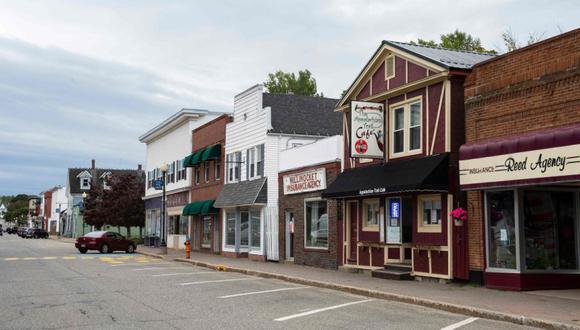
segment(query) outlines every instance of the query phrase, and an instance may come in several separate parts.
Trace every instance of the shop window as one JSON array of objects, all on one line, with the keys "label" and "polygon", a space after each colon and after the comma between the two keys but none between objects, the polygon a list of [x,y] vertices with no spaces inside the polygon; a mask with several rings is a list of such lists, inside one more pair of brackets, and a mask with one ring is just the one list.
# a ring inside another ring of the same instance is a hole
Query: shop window
[{"label": "shop window", "polygon": [[363,200],[363,230],[368,231],[379,231],[380,206],[379,199],[372,199],[370,200]]},{"label": "shop window", "polygon": [[261,221],[260,212],[259,210],[255,210],[250,212],[251,221],[250,225],[251,233],[251,247],[254,248],[260,248],[261,246]]},{"label": "shop window", "polygon": [[313,201],[305,201],[305,246],[308,248],[328,248],[328,224],[327,201],[323,200],[317,200]]},{"label": "shop window", "polygon": [[203,220],[203,228],[202,243],[202,247],[205,248],[210,248],[211,244],[211,217],[204,217]]},{"label": "shop window", "polygon": [[442,213],[441,200],[441,195],[425,195],[418,197],[418,232],[441,232]]},{"label": "shop window", "polygon": [[392,55],[391,55],[387,57],[385,61],[385,80],[391,79],[391,78],[395,77],[395,57]]},{"label": "shop window", "polygon": [[221,160],[217,159],[214,164],[214,176],[215,180],[220,180],[221,178]]},{"label": "shop window", "polygon": [[204,179],[205,183],[208,183],[210,180],[210,165],[209,167],[210,162],[206,161],[205,163],[204,161]]},{"label": "shop window", "polygon": [[422,152],[422,101],[420,97],[404,103],[392,106],[390,110],[390,128],[391,134],[390,157],[393,158],[418,154]]},{"label": "shop window", "polygon": [[539,270],[577,269],[575,224],[576,210],[574,204],[574,193],[559,191],[524,191],[523,202],[525,249],[525,263],[526,269]]},{"label": "shop window", "polygon": [[513,269],[517,269],[516,232],[515,206],[514,202],[515,198],[514,191],[495,191],[486,193],[487,206],[486,207],[486,214],[488,226],[488,266],[492,268]]},{"label": "shop window", "polygon": [[248,211],[244,211],[240,212],[240,246],[243,247],[247,247],[249,242],[249,215]]},{"label": "shop window", "polygon": [[188,222],[186,216],[174,215],[176,216],[169,216],[168,219],[168,226],[169,226],[168,230],[168,234],[173,235],[186,235],[187,233]]},{"label": "shop window", "polygon": [[235,246],[236,244],[236,213],[234,212],[226,212],[226,245],[231,246]]}]

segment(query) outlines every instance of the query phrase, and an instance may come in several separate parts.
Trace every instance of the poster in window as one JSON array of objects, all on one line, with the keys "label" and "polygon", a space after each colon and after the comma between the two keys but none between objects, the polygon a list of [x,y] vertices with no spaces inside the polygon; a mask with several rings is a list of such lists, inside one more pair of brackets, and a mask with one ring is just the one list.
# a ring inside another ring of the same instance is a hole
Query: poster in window
[{"label": "poster in window", "polygon": [[384,155],[385,142],[384,137],[384,104],[378,103],[355,101],[351,101],[350,143],[351,157],[356,158],[373,158],[382,159]]}]

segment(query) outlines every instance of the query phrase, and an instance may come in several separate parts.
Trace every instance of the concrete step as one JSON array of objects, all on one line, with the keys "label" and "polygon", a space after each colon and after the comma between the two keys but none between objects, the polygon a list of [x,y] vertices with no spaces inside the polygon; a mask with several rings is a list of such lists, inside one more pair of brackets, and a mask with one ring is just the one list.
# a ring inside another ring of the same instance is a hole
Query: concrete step
[{"label": "concrete step", "polygon": [[371,274],[372,276],[373,277],[385,279],[396,280],[412,280],[413,278],[411,275],[411,271],[402,271],[392,270],[380,269],[378,270],[373,270]]},{"label": "concrete step", "polygon": [[385,270],[395,271],[402,272],[409,272],[409,274],[412,270],[412,266],[409,264],[385,264],[384,267]]}]

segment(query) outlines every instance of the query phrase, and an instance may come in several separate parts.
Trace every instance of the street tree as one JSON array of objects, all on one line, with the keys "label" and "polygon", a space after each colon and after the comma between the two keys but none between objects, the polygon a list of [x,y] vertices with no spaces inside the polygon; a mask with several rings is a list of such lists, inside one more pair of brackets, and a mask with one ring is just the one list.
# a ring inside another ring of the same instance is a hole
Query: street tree
[{"label": "street tree", "polygon": [[274,73],[268,74],[268,79],[263,83],[269,93],[287,94],[291,94],[309,96],[313,96],[317,95],[317,88],[316,81],[309,70],[300,70],[297,76],[295,73],[285,72],[279,70]]},{"label": "street tree", "polygon": [[458,50],[465,51],[470,51],[482,53],[491,53],[495,54],[497,52],[494,50],[488,50],[483,47],[480,39],[473,36],[465,32],[456,29],[454,32],[440,35],[440,43],[433,40],[418,39],[417,41],[411,41],[411,44],[413,44],[434,47],[440,47],[448,49]]},{"label": "street tree", "polygon": [[99,231],[107,222],[104,203],[107,193],[103,187],[95,184],[90,186],[91,187],[86,197],[83,202],[84,204],[82,210],[84,221],[87,225],[93,226]]},{"label": "street tree", "polygon": [[107,193],[104,205],[107,206],[105,210],[106,217],[111,220],[109,224],[120,227],[125,227],[127,230],[127,236],[130,236],[130,227],[140,227],[140,234],[144,225],[145,210],[142,198],[144,191],[144,184],[142,176],[131,173],[124,173],[112,176],[110,185],[110,189]]},{"label": "street tree", "polygon": [[7,198],[7,209],[5,215],[5,222],[16,223],[19,225],[25,224],[28,218],[29,206],[29,200],[35,197],[24,194],[20,194],[13,197]]}]

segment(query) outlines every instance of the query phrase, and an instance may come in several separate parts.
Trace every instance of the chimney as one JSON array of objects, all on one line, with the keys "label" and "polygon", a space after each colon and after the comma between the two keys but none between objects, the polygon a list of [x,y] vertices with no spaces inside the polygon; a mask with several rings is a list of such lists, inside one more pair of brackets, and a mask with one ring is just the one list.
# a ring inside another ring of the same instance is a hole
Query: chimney
[{"label": "chimney", "polygon": [[140,172],[142,169],[142,165],[140,164],[139,163],[137,168]]},{"label": "chimney", "polygon": [[95,169],[96,168],[96,164],[95,159],[92,159],[91,162],[91,169]]}]

